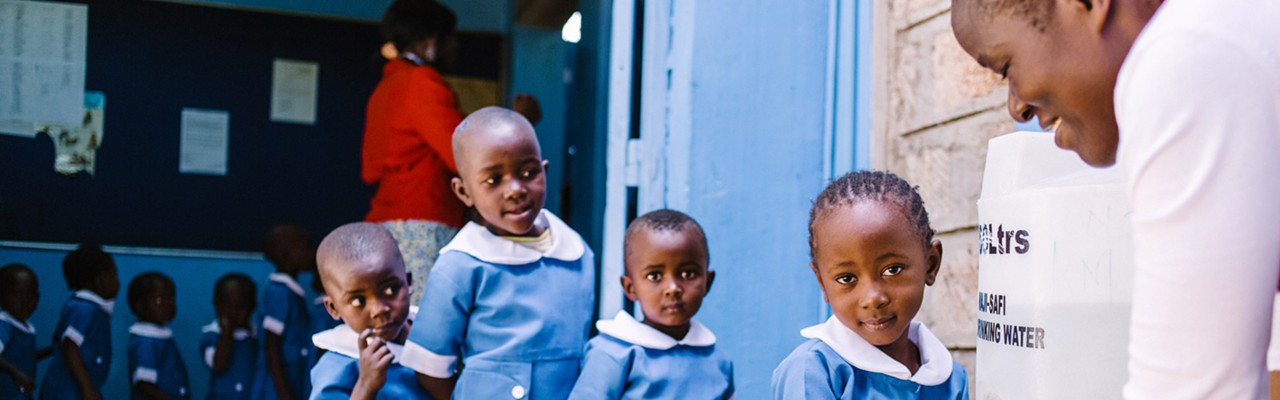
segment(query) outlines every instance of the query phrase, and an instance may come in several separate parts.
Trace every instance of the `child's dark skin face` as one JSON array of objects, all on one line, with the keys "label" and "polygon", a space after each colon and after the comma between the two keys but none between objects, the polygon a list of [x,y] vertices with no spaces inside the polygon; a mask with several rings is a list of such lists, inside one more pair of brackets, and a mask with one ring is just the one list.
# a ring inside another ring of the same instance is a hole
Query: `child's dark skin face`
[{"label": "child's dark skin face", "polygon": [[220,324],[236,328],[245,328],[250,326],[250,319],[256,307],[256,294],[250,291],[244,286],[234,281],[232,281],[220,289],[222,293],[218,302],[214,303],[216,313]]},{"label": "child's dark skin face", "polygon": [[898,206],[887,203],[865,200],[831,209],[816,223],[813,232],[815,240],[814,259],[811,266],[834,315],[849,329],[914,372],[920,367],[919,349],[908,339],[908,328],[921,306],[925,286],[933,284],[939,266],[942,252],[941,244],[935,240],[929,247],[924,245],[912,222],[907,219]]},{"label": "child's dark skin face", "polygon": [[368,330],[371,337],[376,337],[387,342],[403,344],[409,332],[406,323],[408,317],[410,292],[403,264],[395,262],[397,257],[389,252],[396,251],[391,245],[363,260],[331,260],[332,266],[326,266],[324,276],[326,293],[325,306],[332,317],[339,318],[356,332],[363,333]]},{"label": "child's dark skin face", "polygon": [[162,280],[152,284],[146,296],[135,305],[137,319],[141,321],[163,326],[171,322],[174,318],[176,314],[175,288],[172,282],[166,280]]},{"label": "child's dark skin face", "polygon": [[534,133],[527,125],[500,124],[484,132],[470,132],[465,137],[461,147],[465,153],[457,156],[460,177],[454,179],[452,185],[455,193],[464,204],[474,208],[483,220],[482,224],[497,236],[539,236],[546,228],[545,222],[539,219],[545,196],[545,170],[548,162],[541,159],[539,146]]},{"label": "child's dark skin face", "polygon": [[288,227],[286,228],[276,228],[269,234],[276,236],[269,248],[264,249],[271,257],[276,266],[278,272],[296,276],[300,272],[315,271],[315,252],[309,235],[306,231],[296,227]]},{"label": "child's dark skin face", "polygon": [[117,297],[120,286],[117,268],[113,265],[108,269],[100,272],[90,283],[89,287],[84,288],[93,292],[103,299],[110,300]]},{"label": "child's dark skin face", "polygon": [[28,271],[21,271],[13,275],[13,283],[10,293],[0,294],[0,308],[1,308],[20,321],[27,321],[34,312],[38,304],[40,294],[38,288],[38,281],[35,275]]},{"label": "child's dark skin face", "polygon": [[648,228],[640,228],[627,238],[630,250],[625,259],[627,273],[620,279],[627,298],[640,304],[644,314],[644,323],[678,340],[683,339],[690,329],[690,321],[699,310],[703,299],[711,287],[715,275],[714,271],[708,271],[708,254],[699,232],[694,228],[656,231]]}]

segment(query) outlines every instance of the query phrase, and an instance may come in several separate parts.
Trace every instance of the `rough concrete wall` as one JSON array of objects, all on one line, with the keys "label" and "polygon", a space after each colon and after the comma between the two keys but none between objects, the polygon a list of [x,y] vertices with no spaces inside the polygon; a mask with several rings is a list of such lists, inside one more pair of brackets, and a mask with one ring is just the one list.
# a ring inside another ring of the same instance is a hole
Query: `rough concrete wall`
[{"label": "rough concrete wall", "polygon": [[950,30],[950,0],[894,0],[875,2],[873,39],[875,43],[873,79],[877,86],[874,103],[872,161],[875,168],[893,171],[919,187],[944,250],[939,279],[928,291],[918,320],[929,326],[969,371],[971,393],[973,377],[980,372],[975,369],[977,264],[977,201],[979,196],[988,140],[1015,129],[1006,109],[1007,88],[998,76],[981,68],[959,46]]}]

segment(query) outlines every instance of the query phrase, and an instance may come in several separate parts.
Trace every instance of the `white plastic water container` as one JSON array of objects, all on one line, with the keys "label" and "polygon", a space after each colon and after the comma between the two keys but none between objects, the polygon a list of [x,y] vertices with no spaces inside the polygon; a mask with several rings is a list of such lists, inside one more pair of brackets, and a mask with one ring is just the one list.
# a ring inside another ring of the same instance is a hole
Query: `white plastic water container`
[{"label": "white plastic water container", "polygon": [[1043,399],[1119,399],[1127,374],[1127,347],[1133,271],[1131,232],[1128,217],[1131,209],[1125,197],[1118,170],[1089,168],[1075,153],[1057,148],[1050,133],[1016,132],[990,140],[978,210],[979,232],[978,336],[975,380],[976,400]]}]

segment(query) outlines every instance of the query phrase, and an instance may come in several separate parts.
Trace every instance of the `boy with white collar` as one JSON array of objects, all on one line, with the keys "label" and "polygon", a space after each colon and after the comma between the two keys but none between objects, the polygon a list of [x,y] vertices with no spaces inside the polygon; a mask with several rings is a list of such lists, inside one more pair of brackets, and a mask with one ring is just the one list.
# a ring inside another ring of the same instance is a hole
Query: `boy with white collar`
[{"label": "boy with white collar", "polygon": [[75,291],[62,308],[60,318],[54,330],[53,359],[40,386],[40,399],[102,399],[101,388],[108,374],[112,358],[111,317],[119,287],[117,266],[111,256],[96,245],[82,245],[65,256],[62,265],[63,276],[68,288]]},{"label": "boy with white collar", "polygon": [[583,370],[571,394],[570,399],[731,399],[734,395],[733,366],[728,356],[716,348],[714,333],[693,319],[714,280],[715,271],[709,270],[709,254],[704,231],[692,218],[675,210],[657,210],[637,218],[627,230],[624,241],[625,274],[620,279],[626,296],[641,306],[645,321],[638,322],[625,312],[619,312],[615,319],[596,322],[600,334],[588,342]]},{"label": "boy with white collar", "polygon": [[256,307],[256,286],[252,279],[242,273],[230,273],[222,276],[215,284],[213,303],[217,319],[203,328],[199,348],[205,365],[210,370],[208,400],[245,399],[252,391],[257,368],[258,343],[256,328],[250,320]]},{"label": "boy with white collar", "polygon": [[14,263],[0,268],[0,399],[30,399],[34,393],[37,359],[47,355],[51,350],[47,348],[36,349],[35,328],[28,320],[33,313],[39,301],[38,279],[32,270],[24,264]]},{"label": "boy with white collar", "polygon": [[416,372],[398,363],[405,341],[409,334],[411,292],[402,256],[392,235],[381,225],[369,223],[353,223],[337,228],[323,240],[317,252],[318,277],[323,283],[325,307],[332,319],[340,319],[343,324],[312,336],[315,346],[325,351],[311,372],[313,387],[310,399],[429,399],[433,398],[418,384]]},{"label": "boy with white collar", "polygon": [[158,272],[146,272],[135,277],[130,283],[127,293],[128,304],[138,321],[129,328],[128,359],[131,400],[152,399],[156,400],[189,398],[189,379],[186,368],[168,325],[176,315],[175,285],[171,279]]},{"label": "boy with white collar", "polygon": [[[476,221],[467,224],[442,251],[428,280],[417,317],[404,350],[402,363],[418,372],[425,388],[437,399],[565,399],[576,380],[594,309],[595,287],[593,256],[580,236],[553,214],[543,210],[546,161],[541,158],[538,141],[529,122],[517,112],[491,106],[474,112],[458,126],[453,137],[453,149],[460,176],[451,181],[454,192],[464,204],[475,209]],[[456,372],[459,358],[465,368]]]},{"label": "boy with white collar", "polygon": [[276,272],[270,274],[262,296],[262,327],[264,331],[254,394],[256,399],[266,400],[277,399],[288,400],[305,398],[309,392],[309,375],[311,346],[308,302],[305,291],[296,279],[300,272],[313,271],[315,267],[315,255],[312,249],[310,237],[306,230],[297,226],[281,225],[270,228],[263,241],[264,255],[276,268]]}]

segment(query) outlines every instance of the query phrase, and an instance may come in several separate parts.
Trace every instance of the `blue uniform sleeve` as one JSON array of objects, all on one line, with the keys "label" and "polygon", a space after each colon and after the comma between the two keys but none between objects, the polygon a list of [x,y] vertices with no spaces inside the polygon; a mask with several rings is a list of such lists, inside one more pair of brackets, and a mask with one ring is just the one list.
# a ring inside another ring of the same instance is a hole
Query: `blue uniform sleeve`
[{"label": "blue uniform sleeve", "polygon": [[359,374],[358,366],[354,359],[331,352],[326,352],[311,370],[312,390],[309,397],[312,400],[342,400],[349,399]]},{"label": "blue uniform sleeve", "polygon": [[0,322],[0,355],[3,355],[6,349],[9,345],[14,336],[13,329],[15,328],[11,325],[6,323]]},{"label": "blue uniform sleeve", "polygon": [[289,320],[290,302],[288,297],[291,293],[283,285],[272,282],[268,284],[264,290],[262,309],[263,317],[262,327],[267,331],[277,335],[283,336],[283,334],[288,327],[285,322]]},{"label": "blue uniform sleeve", "polygon": [[447,252],[438,259],[426,285],[402,358],[401,364],[425,375],[437,378],[453,377],[456,364],[475,302],[475,292],[476,270],[468,267],[469,261],[468,257],[457,252]]},{"label": "blue uniform sleeve", "polygon": [[727,375],[729,386],[723,398],[725,400],[729,400],[735,398],[736,390],[733,369],[733,365],[731,361],[726,361],[727,367]]},{"label": "blue uniform sleeve", "polygon": [[970,400],[969,391],[967,386],[968,382],[967,372],[961,364],[955,361],[954,364],[953,369],[959,370],[953,374],[951,379],[959,381],[955,385],[957,388],[953,398],[957,400]]},{"label": "blue uniform sleeve", "polygon": [[839,394],[831,387],[830,374],[821,354],[799,349],[786,358],[774,371],[771,384],[772,390],[772,398],[776,400],[792,400],[839,399]]},{"label": "blue uniform sleeve", "polygon": [[618,350],[604,342],[604,338],[598,336],[587,344],[581,373],[569,396],[570,400],[620,399],[625,391],[630,365],[633,358],[630,352],[622,348],[623,353],[616,355],[610,354],[610,350]]},{"label": "blue uniform sleeve", "polygon": [[157,383],[159,377],[163,343],[157,340],[139,340],[130,345],[129,351],[129,355],[131,359],[131,370],[129,371],[130,383],[131,386],[139,382]]},{"label": "blue uniform sleeve", "polygon": [[65,316],[66,328],[61,332],[54,333],[59,336],[59,343],[63,340],[70,340],[78,346],[83,347],[85,338],[84,333],[90,331],[97,311],[92,307],[96,306],[82,302],[71,302],[66,310]]},{"label": "blue uniform sleeve", "polygon": [[216,354],[216,347],[219,334],[212,331],[206,331],[202,333],[198,349],[198,352],[200,359],[205,366],[212,369],[214,359]]}]

